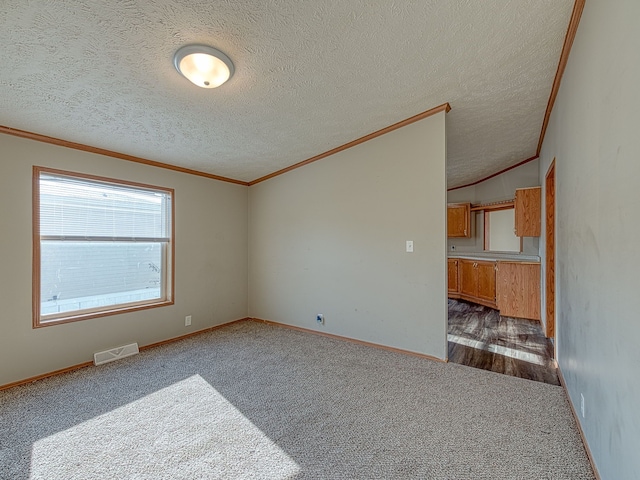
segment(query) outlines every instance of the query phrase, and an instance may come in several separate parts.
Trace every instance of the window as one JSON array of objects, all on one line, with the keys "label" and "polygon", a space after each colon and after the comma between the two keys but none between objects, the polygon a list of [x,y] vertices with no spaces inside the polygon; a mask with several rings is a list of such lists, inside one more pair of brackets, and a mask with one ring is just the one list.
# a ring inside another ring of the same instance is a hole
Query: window
[{"label": "window", "polygon": [[515,212],[514,208],[508,208],[499,210],[485,211],[485,250],[504,252],[521,252],[521,239],[515,235]]},{"label": "window", "polygon": [[173,211],[173,190],[169,189],[38,167],[34,167],[34,260],[34,327],[79,320],[140,309],[172,304],[174,242],[172,237]]}]

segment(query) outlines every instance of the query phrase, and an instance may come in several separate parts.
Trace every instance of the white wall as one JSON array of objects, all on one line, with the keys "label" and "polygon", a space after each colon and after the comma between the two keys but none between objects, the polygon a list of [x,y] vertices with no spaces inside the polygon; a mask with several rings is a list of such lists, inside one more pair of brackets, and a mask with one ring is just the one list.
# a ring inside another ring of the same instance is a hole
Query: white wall
[{"label": "white wall", "polygon": [[[556,157],[556,220],[557,342],[558,360],[576,411],[580,412],[580,394],[584,395],[586,409],[581,424],[602,479],[640,479],[640,414],[637,409],[640,396],[640,317],[639,287],[640,253],[636,241],[640,236],[640,93],[640,63],[638,59],[640,4],[637,0],[616,1],[588,0],[586,4],[542,149],[539,177],[542,182],[552,159]],[[539,249],[544,256],[544,241]]]},{"label": "white wall", "polygon": [[[446,357],[445,164],[445,113],[440,113],[306,166],[251,187],[249,195],[250,220],[249,261],[249,307],[251,316],[427,354],[441,358]],[[324,327],[317,327],[315,320],[316,313],[324,313],[326,320]],[[405,240],[414,240],[415,253],[405,253]]]},{"label": "white wall", "polygon": [[[247,187],[223,182],[0,134],[0,218],[2,225],[0,239],[0,350],[0,386],[9,383],[92,360],[93,352],[133,342],[146,345],[247,316]],[[33,329],[31,313],[32,271],[32,189],[32,165],[37,165],[175,188],[175,305],[65,324]],[[192,315],[192,327],[184,327],[184,315]]]},{"label": "white wall", "polygon": [[[540,185],[539,174],[539,161],[536,159],[475,185],[457,189],[447,192],[447,203],[461,202],[478,203],[488,203],[514,199],[516,189]],[[472,252],[483,251],[484,241],[484,224],[483,211],[471,214],[471,226],[472,236],[468,238],[451,238],[447,240],[447,247],[450,252],[453,245],[456,252]],[[530,255],[538,255],[539,239],[535,237],[523,237],[523,253]]]}]

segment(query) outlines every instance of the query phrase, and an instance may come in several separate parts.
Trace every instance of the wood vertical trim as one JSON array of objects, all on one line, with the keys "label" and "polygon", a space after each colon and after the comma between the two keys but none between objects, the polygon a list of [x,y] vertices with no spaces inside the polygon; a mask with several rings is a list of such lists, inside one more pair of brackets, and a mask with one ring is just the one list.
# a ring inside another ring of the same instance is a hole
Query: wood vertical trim
[{"label": "wood vertical trim", "polygon": [[45,143],[77,150],[106,156],[119,159],[174,171],[245,186],[248,186],[248,182],[238,180],[177,166],[122,153],[69,141],[36,133],[17,129],[6,126],[0,125],[0,133],[37,141]]},{"label": "wood vertical trim", "polygon": [[582,441],[582,443],[596,479],[601,480],[601,477],[597,468],[592,454],[576,410],[570,396],[559,363],[557,367],[558,378],[563,389],[572,414],[576,423],[577,428]]},{"label": "wood vertical trim", "polygon": [[536,151],[536,155],[540,154],[550,117],[560,86],[563,74],[567,64],[569,56],[577,31],[581,17],[585,4],[585,0],[575,0],[574,6],[566,34],[559,62],[548,102]]},{"label": "wood vertical trim", "polygon": [[550,338],[555,337],[555,323],[556,319],[555,302],[555,213],[556,207],[555,196],[555,157],[549,168],[545,177],[545,298],[546,336]]},{"label": "wood vertical trim", "polygon": [[448,113],[451,109],[449,102],[441,105],[386,127],[347,143],[305,160],[285,168],[279,170],[249,182],[248,185],[252,186],[272,178],[338,153],[347,149],[353,147],[370,140],[433,115],[442,112]]},{"label": "wood vertical trim", "polygon": [[40,208],[39,210],[40,202],[40,184],[39,180],[41,168],[33,165],[32,172],[32,328],[38,328],[40,325],[40,287],[41,283],[40,274]]},{"label": "wood vertical trim", "polygon": [[170,243],[171,253],[171,285],[170,296],[168,299],[172,304],[176,304],[175,303],[176,282],[175,284],[176,277],[175,272],[176,268],[175,257],[176,249],[175,245],[176,239],[176,226],[175,218],[176,206],[175,189],[171,189],[171,239]]},{"label": "wood vertical trim", "polygon": [[484,232],[483,239],[483,250],[488,251],[490,247],[490,214],[491,210],[484,210],[484,223],[483,228]]}]

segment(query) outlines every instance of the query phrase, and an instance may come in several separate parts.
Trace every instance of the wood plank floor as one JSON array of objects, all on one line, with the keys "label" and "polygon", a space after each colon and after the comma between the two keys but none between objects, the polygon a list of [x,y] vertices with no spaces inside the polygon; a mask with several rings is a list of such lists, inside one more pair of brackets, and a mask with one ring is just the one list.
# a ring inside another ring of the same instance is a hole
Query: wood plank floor
[{"label": "wood plank floor", "polygon": [[551,384],[559,385],[555,361],[553,359],[553,344],[545,336],[539,321],[500,316],[498,311],[493,309],[465,301],[449,299],[448,356],[451,362]]}]

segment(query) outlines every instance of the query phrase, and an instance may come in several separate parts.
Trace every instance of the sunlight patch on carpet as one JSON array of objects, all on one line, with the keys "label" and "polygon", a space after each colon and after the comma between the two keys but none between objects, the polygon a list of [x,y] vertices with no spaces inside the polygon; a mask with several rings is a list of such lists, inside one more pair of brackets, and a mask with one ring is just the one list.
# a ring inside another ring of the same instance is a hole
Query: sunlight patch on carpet
[{"label": "sunlight patch on carpet", "polygon": [[165,478],[183,479],[228,477],[241,478],[266,478],[285,479],[294,477],[301,469],[290,457],[215,389],[199,375],[194,375],[109,412],[37,441],[32,446],[30,478],[65,479],[110,478]]}]

